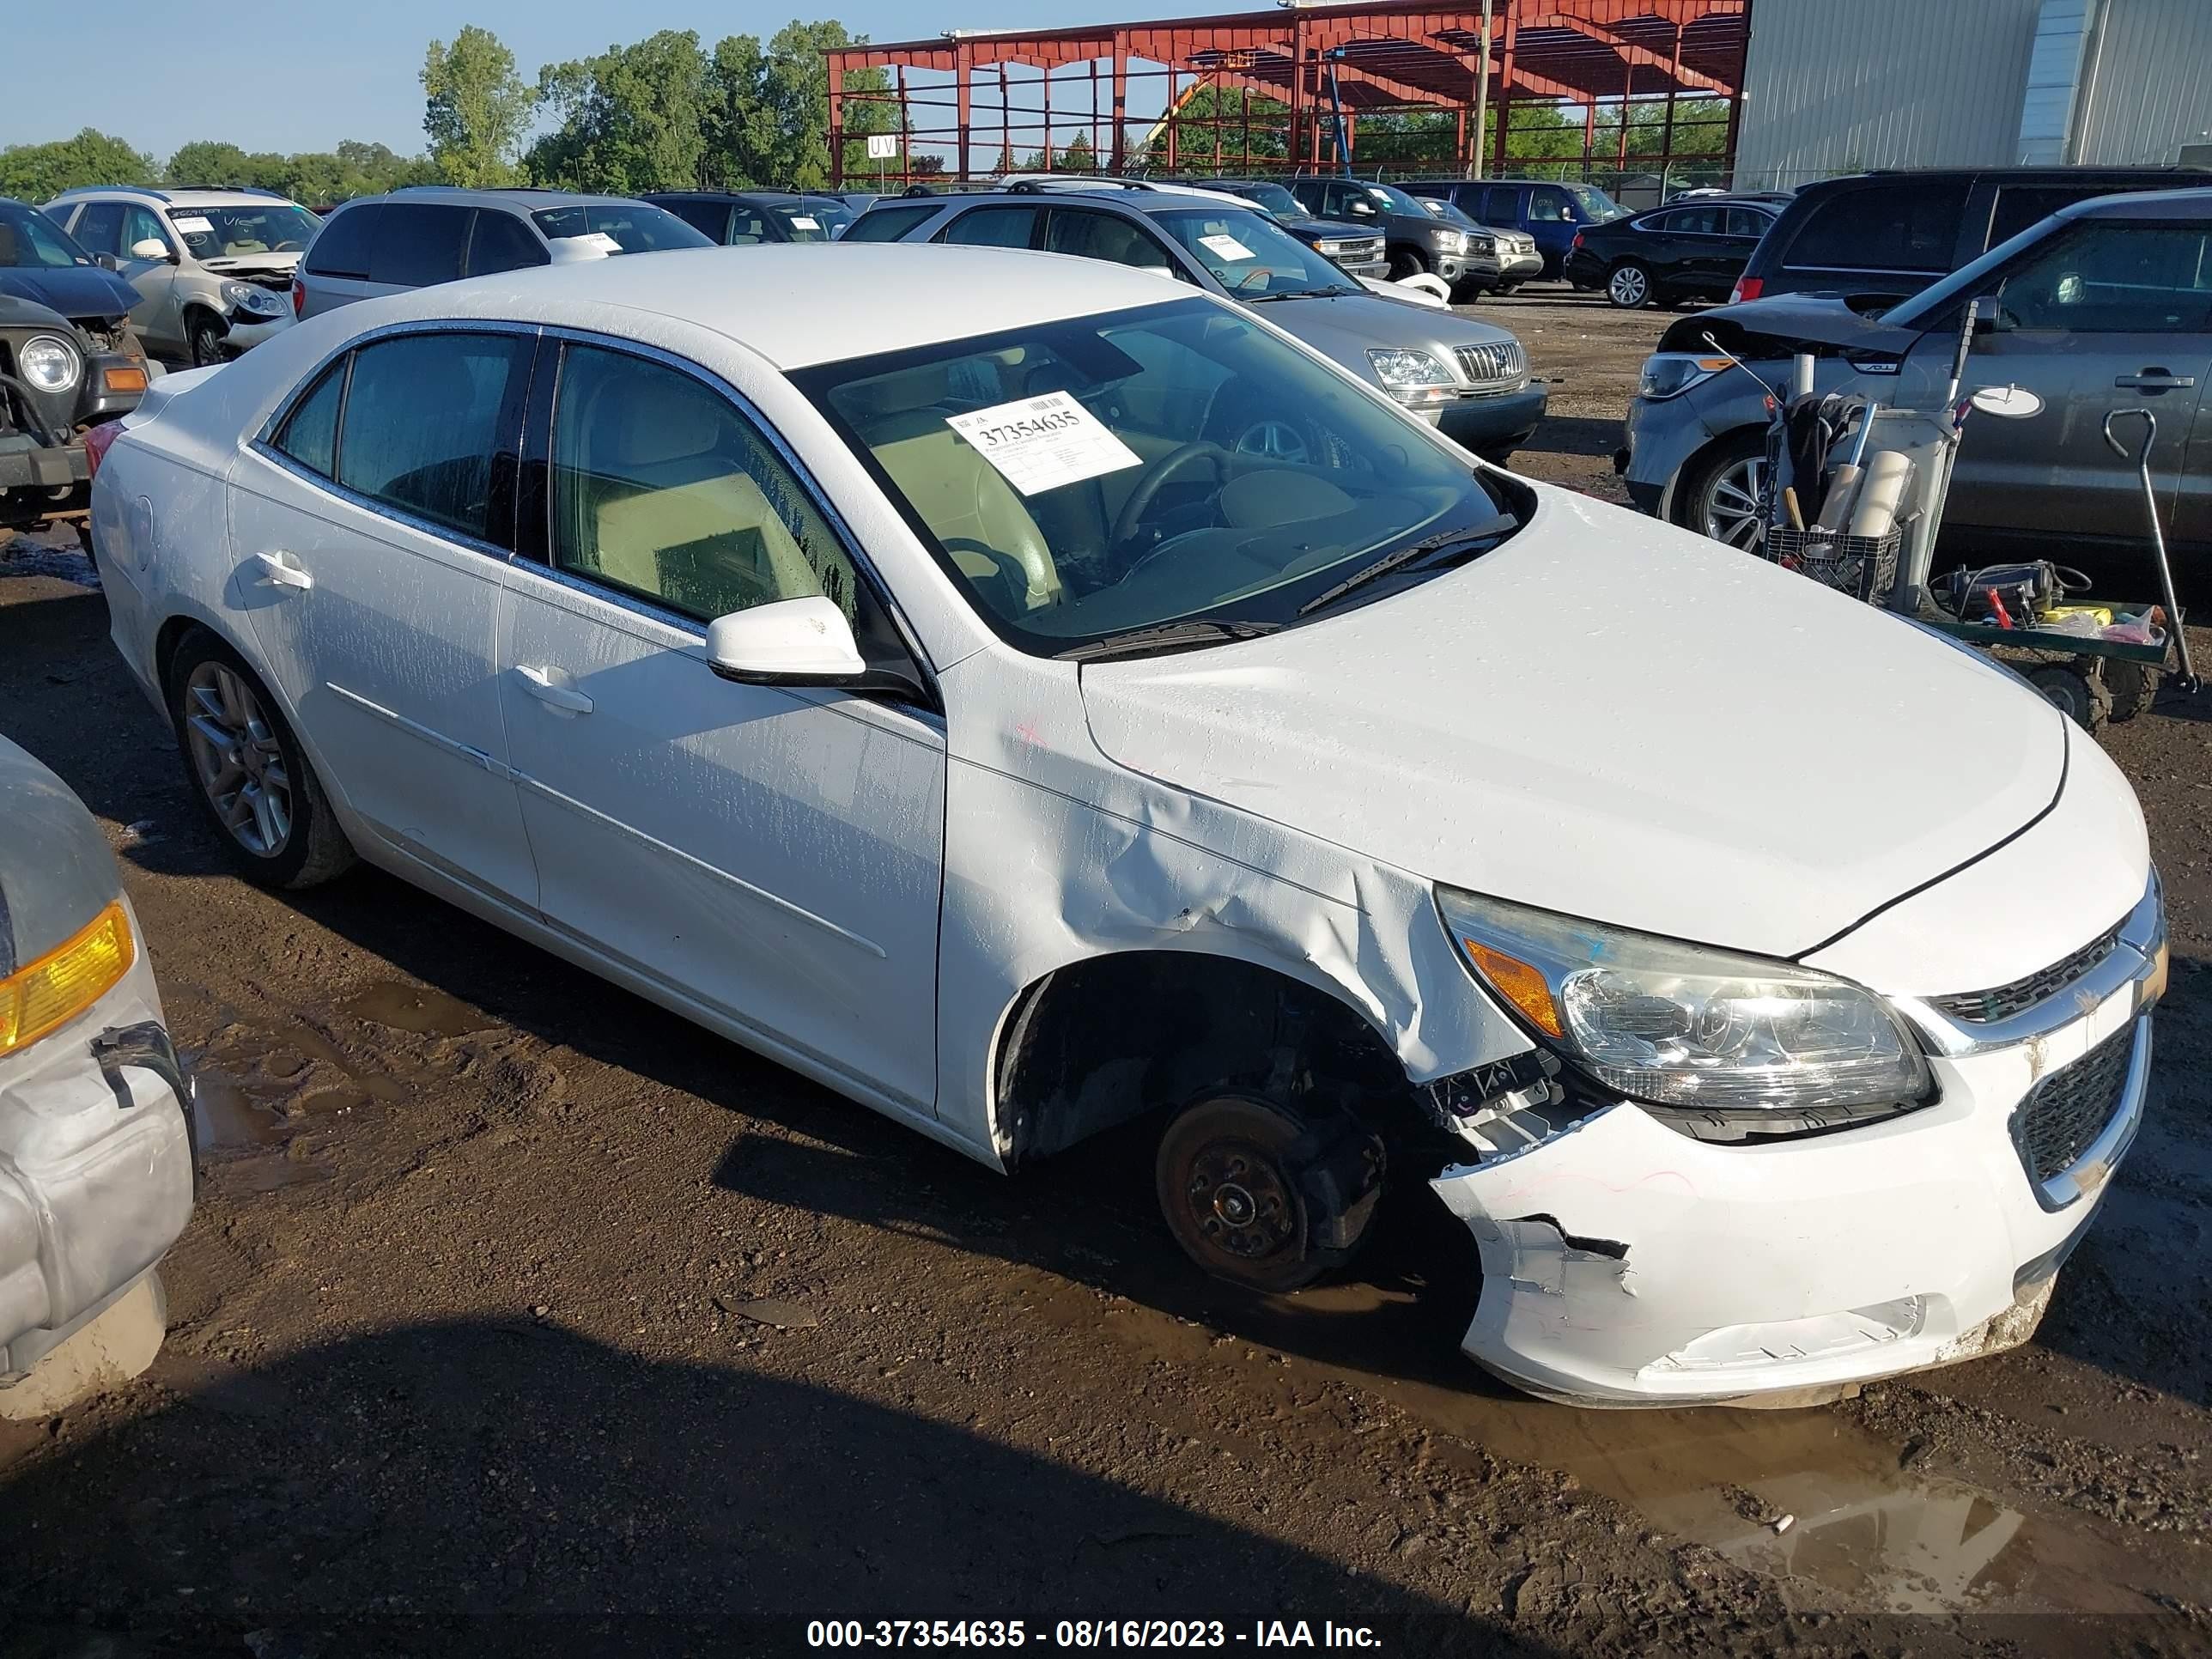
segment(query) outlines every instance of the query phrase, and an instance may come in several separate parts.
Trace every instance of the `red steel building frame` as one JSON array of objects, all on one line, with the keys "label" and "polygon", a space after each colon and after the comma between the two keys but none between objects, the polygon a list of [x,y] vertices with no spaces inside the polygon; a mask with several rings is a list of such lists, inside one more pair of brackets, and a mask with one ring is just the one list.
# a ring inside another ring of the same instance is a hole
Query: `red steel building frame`
[{"label": "red steel building frame", "polygon": [[[1057,144],[1083,132],[1102,170],[1121,172],[1152,160],[1130,155],[1130,83],[1160,81],[1167,167],[1255,171],[1334,166],[1327,70],[1333,58],[1353,155],[1360,114],[1426,109],[1455,113],[1455,170],[1504,174],[1526,160],[1511,145],[1515,103],[1573,104],[1583,118],[1585,167],[1614,162],[1592,154],[1599,104],[1620,104],[1618,166],[1629,164],[1627,105],[1664,100],[1662,151],[1636,159],[1657,171],[1692,160],[1732,172],[1751,0],[1494,0],[1486,63],[1480,5],[1449,8],[1385,0],[1378,3],[1295,5],[1257,13],[1029,31],[952,32],[934,40],[855,46],[826,52],[833,179],[844,183],[846,139],[884,122],[864,122],[848,135],[847,116],[861,101],[895,106],[900,156],[865,177],[903,182],[915,177],[914,149],[949,152],[951,174],[967,180],[1020,147],[1040,149],[1048,167]],[[1681,97],[1726,100],[1725,138],[1678,150],[1674,100]],[[1287,107],[1270,123],[1284,139],[1288,160],[1253,156],[1254,96]],[[1218,95],[1208,117],[1183,114],[1196,88],[1238,93],[1237,113]],[[896,71],[884,90],[847,89],[847,75],[871,68]],[[1488,134],[1478,137],[1472,124],[1478,88],[1487,79]],[[1088,104],[1053,106],[1054,88],[1081,93],[1087,79]],[[985,126],[976,128],[974,92],[980,77],[988,89]],[[909,86],[909,70],[950,77],[950,85]],[[992,164],[975,167],[979,144]],[[1012,67],[1035,73],[1010,80]]]}]

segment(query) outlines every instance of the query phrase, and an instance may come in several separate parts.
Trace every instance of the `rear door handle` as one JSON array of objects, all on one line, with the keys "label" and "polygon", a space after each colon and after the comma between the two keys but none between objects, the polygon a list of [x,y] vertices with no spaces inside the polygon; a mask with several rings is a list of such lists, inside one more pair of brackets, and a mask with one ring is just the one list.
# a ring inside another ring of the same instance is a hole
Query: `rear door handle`
[{"label": "rear door handle", "polygon": [[573,714],[588,714],[595,708],[594,701],[589,696],[555,683],[547,669],[519,665],[514,671],[529,694],[554,708]]},{"label": "rear door handle", "polygon": [[292,556],[281,550],[260,552],[252,556],[260,574],[260,580],[275,586],[304,591],[313,587],[313,579],[311,574],[294,562]]},{"label": "rear door handle", "polygon": [[2158,391],[2191,389],[2197,384],[2194,376],[2176,375],[2161,368],[2147,368],[2135,374],[2124,374],[2115,378],[2115,387]]}]

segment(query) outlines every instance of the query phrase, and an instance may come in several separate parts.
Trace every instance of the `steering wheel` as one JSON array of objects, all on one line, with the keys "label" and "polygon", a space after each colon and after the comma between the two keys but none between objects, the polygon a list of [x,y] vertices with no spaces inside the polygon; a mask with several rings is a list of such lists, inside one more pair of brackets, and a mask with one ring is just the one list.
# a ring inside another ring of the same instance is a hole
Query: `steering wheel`
[{"label": "steering wheel", "polygon": [[1220,469],[1229,458],[1218,444],[1202,440],[1182,445],[1149,466],[1119,510],[1109,533],[1107,545],[1109,555],[1117,554],[1135,538],[1141,524],[1164,486],[1201,460]]}]

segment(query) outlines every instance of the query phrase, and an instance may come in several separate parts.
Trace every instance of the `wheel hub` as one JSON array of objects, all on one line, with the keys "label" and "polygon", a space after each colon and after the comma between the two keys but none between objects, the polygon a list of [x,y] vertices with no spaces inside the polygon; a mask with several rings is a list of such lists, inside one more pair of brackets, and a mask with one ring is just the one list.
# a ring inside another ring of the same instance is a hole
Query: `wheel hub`
[{"label": "wheel hub", "polygon": [[1273,1255],[1294,1242],[1297,1215],[1285,1182],[1273,1161],[1249,1146],[1216,1145],[1203,1148],[1193,1163],[1186,1193],[1200,1231],[1210,1246],[1237,1259],[1255,1260]]}]

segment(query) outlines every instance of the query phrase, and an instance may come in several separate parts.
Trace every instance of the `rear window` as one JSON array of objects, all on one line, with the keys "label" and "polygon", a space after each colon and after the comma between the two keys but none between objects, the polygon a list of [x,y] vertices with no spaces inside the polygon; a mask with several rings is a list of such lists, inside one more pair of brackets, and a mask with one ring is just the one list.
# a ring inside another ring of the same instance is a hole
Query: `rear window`
[{"label": "rear window", "polygon": [[1814,205],[1789,247],[1784,264],[1793,270],[1888,270],[1942,273],[1951,269],[1969,186],[1964,180],[1950,183],[1898,183],[1839,191]]},{"label": "rear window", "polygon": [[309,274],[366,280],[369,270],[370,252],[378,220],[386,209],[380,204],[341,210],[327,219],[310,245],[304,264]]},{"label": "rear window", "polygon": [[904,205],[872,207],[860,216],[841,240],[849,242],[894,242],[939,210],[938,205],[931,202]]},{"label": "rear window", "polygon": [[368,263],[368,278],[376,283],[413,288],[454,281],[462,274],[464,255],[474,210],[460,206],[389,203],[384,206]]},{"label": "rear window", "polygon": [[667,211],[641,202],[584,204],[538,210],[532,216],[540,231],[550,240],[592,236],[610,238],[615,246],[610,252],[633,252],[713,246],[712,240]]}]

